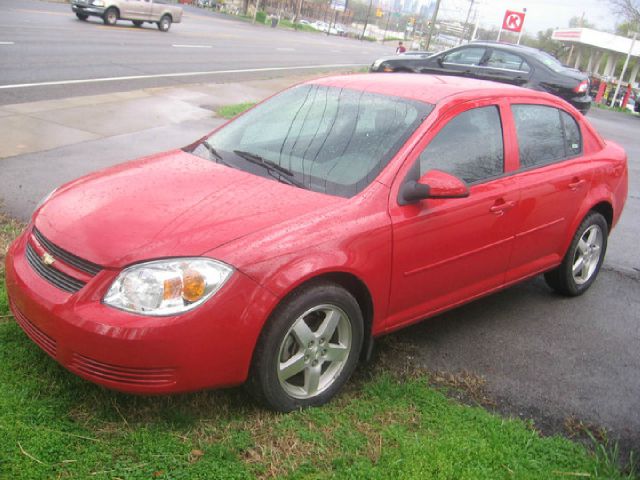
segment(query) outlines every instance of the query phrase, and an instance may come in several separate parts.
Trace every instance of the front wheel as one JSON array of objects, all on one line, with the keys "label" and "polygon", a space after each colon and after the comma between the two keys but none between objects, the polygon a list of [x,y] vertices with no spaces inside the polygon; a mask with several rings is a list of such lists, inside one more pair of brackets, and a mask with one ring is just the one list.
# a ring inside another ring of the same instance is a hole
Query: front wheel
[{"label": "front wheel", "polygon": [[545,279],[548,285],[559,293],[568,296],[577,296],[582,294],[590,287],[597,277],[605,256],[608,237],[608,225],[605,219],[600,213],[591,211],[584,219],[577,230],[561,265],[545,274]]},{"label": "front wheel", "polygon": [[353,296],[340,286],[330,283],[321,283],[306,287],[293,294],[278,307],[265,327],[255,351],[248,386],[251,392],[268,407],[274,410],[287,412],[295,409],[321,405],[329,401],[341,388],[356,368],[363,341],[363,318],[359,305]]},{"label": "front wheel", "polygon": [[115,7],[111,7],[104,13],[103,20],[104,24],[111,26],[115,25],[117,23],[118,17],[118,12]]},{"label": "front wheel", "polygon": [[171,17],[168,15],[164,15],[160,20],[158,23],[158,27],[160,31],[166,32],[170,29],[172,21]]}]

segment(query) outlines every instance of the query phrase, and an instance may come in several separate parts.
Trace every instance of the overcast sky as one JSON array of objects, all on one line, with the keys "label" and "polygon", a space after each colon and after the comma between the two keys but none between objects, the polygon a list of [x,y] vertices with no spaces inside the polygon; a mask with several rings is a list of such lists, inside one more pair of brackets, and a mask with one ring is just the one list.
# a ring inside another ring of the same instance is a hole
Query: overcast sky
[{"label": "overcast sky", "polygon": [[[520,11],[525,7],[527,11],[524,28],[527,33],[534,34],[540,30],[544,30],[548,28],[566,28],[571,17],[580,16],[585,12],[585,18],[596,25],[599,29],[613,30],[620,19],[616,18],[611,11],[610,6],[607,0],[530,0],[526,1],[496,0],[480,0],[481,26],[485,28],[500,27],[506,9]],[[469,0],[442,0],[441,7],[443,16],[460,18],[462,13],[462,22],[470,3]]]}]

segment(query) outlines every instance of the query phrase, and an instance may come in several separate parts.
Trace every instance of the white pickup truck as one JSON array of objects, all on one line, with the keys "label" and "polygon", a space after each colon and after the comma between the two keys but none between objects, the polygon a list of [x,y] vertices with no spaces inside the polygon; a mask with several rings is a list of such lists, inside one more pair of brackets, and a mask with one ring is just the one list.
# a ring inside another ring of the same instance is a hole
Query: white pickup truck
[{"label": "white pickup truck", "polygon": [[144,22],[155,23],[161,31],[168,31],[172,23],[180,23],[183,11],[181,7],[170,4],[165,0],[71,0],[71,6],[78,19],[85,20],[90,16],[100,17],[106,25],[115,25],[119,19],[132,21],[135,26],[141,26]]}]

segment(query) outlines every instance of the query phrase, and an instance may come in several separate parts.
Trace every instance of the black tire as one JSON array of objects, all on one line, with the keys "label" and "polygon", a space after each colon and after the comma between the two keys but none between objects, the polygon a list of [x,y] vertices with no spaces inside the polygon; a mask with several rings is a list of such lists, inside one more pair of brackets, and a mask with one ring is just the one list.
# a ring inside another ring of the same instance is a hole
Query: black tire
[{"label": "black tire", "polygon": [[169,31],[170,28],[172,23],[172,17],[168,15],[164,15],[157,24],[159,30],[165,32]]},{"label": "black tire", "polygon": [[110,7],[104,12],[103,17],[103,21],[105,25],[114,26],[117,22],[119,17],[119,13],[117,9],[114,7]]},{"label": "black tire", "polygon": [[[608,223],[600,213],[591,211],[583,220],[577,230],[562,263],[556,268],[544,274],[546,283],[557,292],[566,296],[578,296],[583,294],[594,282],[602,265],[606,252],[608,236]],[[594,231],[596,236],[594,241],[587,242],[589,235],[593,235]],[[573,274],[576,266],[581,266],[579,274]]]},{"label": "black tire", "polygon": [[137,20],[133,20],[132,22],[135,27],[140,27],[142,26],[144,22],[142,21]]},{"label": "black tire", "polygon": [[79,20],[84,21],[86,21],[88,19],[88,15],[78,12],[76,12],[76,16]]},{"label": "black tire", "polygon": [[[289,296],[276,308],[264,328],[255,350],[247,387],[254,397],[270,409],[282,412],[321,405],[329,401],[343,386],[356,368],[363,342],[363,319],[360,307],[355,299],[348,291],[333,283],[323,282],[303,287]],[[287,363],[295,363],[301,366],[287,377],[281,368]],[[334,328],[328,327],[330,337],[323,338],[322,328],[335,323]],[[302,321],[307,335],[297,333]],[[342,358],[330,358],[340,351]]]}]

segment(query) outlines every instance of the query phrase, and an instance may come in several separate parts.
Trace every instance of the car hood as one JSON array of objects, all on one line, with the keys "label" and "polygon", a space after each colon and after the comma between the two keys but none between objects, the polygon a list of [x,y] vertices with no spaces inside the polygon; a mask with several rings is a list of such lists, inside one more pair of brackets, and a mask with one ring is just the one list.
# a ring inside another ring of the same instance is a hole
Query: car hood
[{"label": "car hood", "polygon": [[80,257],[103,266],[117,268],[143,260],[181,256],[196,256],[244,236],[346,200],[298,188],[214,163],[181,151],[171,151],[108,169],[77,180],[60,188],[35,215],[35,225],[46,238],[61,248]]}]

